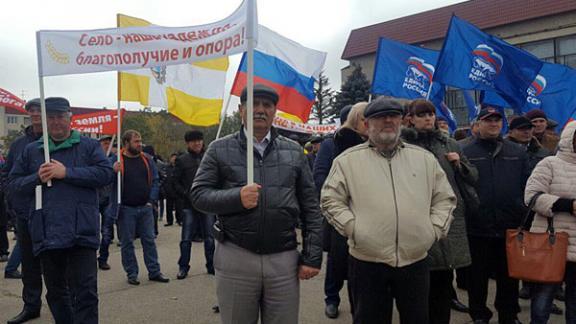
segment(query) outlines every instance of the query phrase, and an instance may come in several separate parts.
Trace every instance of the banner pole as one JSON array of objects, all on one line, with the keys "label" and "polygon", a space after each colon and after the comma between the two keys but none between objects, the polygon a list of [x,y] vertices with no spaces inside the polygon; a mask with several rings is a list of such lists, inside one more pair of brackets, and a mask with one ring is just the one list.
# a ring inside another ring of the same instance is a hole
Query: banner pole
[{"label": "banner pole", "polygon": [[246,124],[247,132],[246,136],[247,140],[247,184],[251,184],[254,183],[254,172],[253,168],[254,164],[253,155],[254,157],[253,148],[253,90],[254,84],[253,80],[254,74],[254,40],[255,30],[254,21],[256,10],[254,0],[248,0],[247,21],[247,70],[248,74],[247,81],[247,126]]},{"label": "banner pole", "polygon": [[369,95],[368,102],[369,104],[372,100],[372,94],[371,93]]},{"label": "banner pole", "polygon": [[229,94],[221,116],[220,121],[219,127],[216,136],[216,140],[220,138],[221,131],[224,123],[227,112],[230,102],[232,94],[230,92]]},{"label": "banner pole", "polygon": [[431,92],[433,84],[433,81],[431,81],[430,84],[426,97],[426,100],[430,100],[429,99]]},{"label": "banner pole", "polygon": [[[117,160],[118,170],[120,170],[121,157],[121,121],[122,111],[120,107],[121,102],[120,97],[120,81],[118,85],[117,118]],[[120,206],[121,202],[121,196],[122,190],[121,186],[122,184],[120,171],[117,171],[117,201]]]},{"label": "banner pole", "polygon": [[[44,155],[45,163],[49,163],[50,161],[48,134],[47,119],[45,99],[43,72],[42,61],[40,33],[38,31],[36,34],[37,50],[37,54],[38,66],[40,95],[41,109],[42,134],[44,151]],[[41,197],[36,197],[37,203],[40,202],[37,205],[41,206]],[[46,186],[51,187],[52,186],[52,182],[48,181]]]},{"label": "banner pole", "polygon": [[111,142],[108,148],[106,153],[106,157],[109,157],[110,154],[116,138],[116,134],[115,133],[112,137]]}]

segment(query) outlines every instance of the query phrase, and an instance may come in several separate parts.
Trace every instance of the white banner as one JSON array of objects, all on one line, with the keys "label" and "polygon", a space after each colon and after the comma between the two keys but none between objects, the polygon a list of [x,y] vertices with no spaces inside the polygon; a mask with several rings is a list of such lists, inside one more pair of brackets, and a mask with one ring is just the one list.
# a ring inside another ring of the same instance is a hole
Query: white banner
[{"label": "white banner", "polygon": [[206,60],[245,52],[247,47],[246,40],[248,29],[248,14],[253,15],[253,27],[257,26],[256,11],[248,13],[248,2],[256,0],[244,0],[240,7],[228,17],[218,22],[204,25],[187,27],[170,27],[152,26],[70,31],[37,31],[37,40],[40,76],[127,70],[173,65]]},{"label": "white banner", "polygon": [[280,116],[276,116],[274,120],[273,125],[278,128],[302,133],[313,134],[326,134],[333,133],[337,130],[340,125],[335,123],[333,124],[316,125],[312,124],[306,124],[300,123],[284,118]]}]

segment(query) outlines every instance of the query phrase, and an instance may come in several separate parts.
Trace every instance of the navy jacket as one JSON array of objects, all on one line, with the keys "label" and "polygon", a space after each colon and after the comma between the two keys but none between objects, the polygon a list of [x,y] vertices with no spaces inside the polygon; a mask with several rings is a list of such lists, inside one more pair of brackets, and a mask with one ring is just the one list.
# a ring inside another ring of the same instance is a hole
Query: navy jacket
[{"label": "navy jacket", "polygon": [[96,140],[81,136],[79,142],[74,144],[70,147],[61,149],[51,152],[50,157],[63,163],[66,167],[66,178],[52,181],[52,188],[42,184],[42,209],[35,210],[35,187],[41,183],[37,173],[40,167],[44,162],[44,154],[39,142],[30,143],[16,162],[10,174],[10,187],[16,194],[25,196],[30,202],[28,209],[30,234],[32,239],[34,253],[37,255],[46,250],[69,248],[75,246],[80,246],[97,249],[99,244],[100,220],[97,189],[111,183],[113,175],[113,170],[100,145]]},{"label": "navy jacket", "polygon": [[335,155],[335,148],[333,136],[325,139],[321,144],[320,148],[317,154],[314,162],[313,171],[313,177],[317,192],[319,196],[323,185],[330,171]]},{"label": "navy jacket", "polygon": [[484,237],[504,237],[507,229],[517,228],[525,216],[526,208],[523,201],[525,185],[530,173],[527,153],[523,148],[516,144],[500,138],[495,141],[481,139],[477,138],[463,148],[463,153],[478,170],[478,180],[475,185],[480,201],[480,207],[478,213],[466,220],[468,235]]},{"label": "navy jacket", "polygon": [[32,126],[28,126],[25,130],[24,136],[19,137],[11,144],[4,168],[3,168],[1,176],[2,180],[2,187],[5,194],[5,198],[7,209],[11,217],[27,218],[28,216],[30,202],[29,198],[23,195],[14,195],[12,191],[4,189],[8,187],[8,176],[15,163],[22,153],[27,145],[39,139],[42,134],[35,134],[32,130]]}]

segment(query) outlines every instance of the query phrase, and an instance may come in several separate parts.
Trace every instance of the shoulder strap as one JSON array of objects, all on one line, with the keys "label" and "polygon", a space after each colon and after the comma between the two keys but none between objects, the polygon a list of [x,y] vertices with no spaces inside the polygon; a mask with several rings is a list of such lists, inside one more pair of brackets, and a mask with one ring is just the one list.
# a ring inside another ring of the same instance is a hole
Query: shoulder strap
[{"label": "shoulder strap", "polygon": [[[529,230],[528,228],[528,224],[530,220],[534,217],[535,213],[533,209],[538,197],[545,193],[543,192],[537,192],[530,200],[528,206],[528,210],[524,219],[520,227],[520,230]],[[550,230],[551,224],[551,218],[548,218],[548,227]]]}]

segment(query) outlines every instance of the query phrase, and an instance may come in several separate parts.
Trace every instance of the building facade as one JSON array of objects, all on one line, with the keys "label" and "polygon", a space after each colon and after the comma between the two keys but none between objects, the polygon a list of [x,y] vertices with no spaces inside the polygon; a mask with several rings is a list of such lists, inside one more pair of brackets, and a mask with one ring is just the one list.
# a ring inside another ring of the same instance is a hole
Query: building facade
[{"label": "building facade", "polygon": [[[473,0],[412,15],[353,30],[350,35],[341,58],[351,63],[341,71],[343,81],[351,74],[354,64],[359,64],[368,78],[372,80],[379,37],[384,37],[405,43],[440,51],[452,14],[472,23],[488,33],[501,38],[514,45],[524,49],[547,62],[563,64],[576,68],[576,0],[552,0],[544,1],[522,0]],[[467,110],[461,91],[448,90],[445,101],[452,109],[460,124],[464,124],[467,119]]]}]

